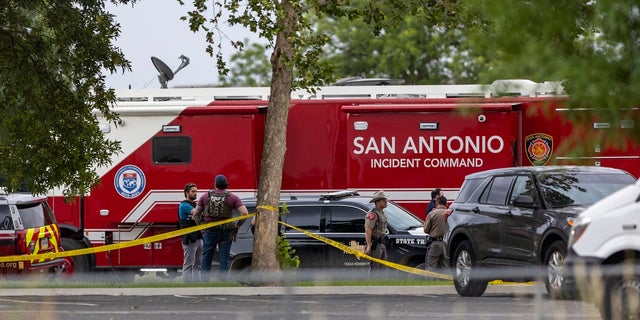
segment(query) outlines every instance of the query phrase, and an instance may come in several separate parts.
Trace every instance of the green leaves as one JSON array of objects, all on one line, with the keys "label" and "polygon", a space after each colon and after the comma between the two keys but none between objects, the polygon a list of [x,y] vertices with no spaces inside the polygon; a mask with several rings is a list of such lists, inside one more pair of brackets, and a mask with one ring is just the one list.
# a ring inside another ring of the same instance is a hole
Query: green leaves
[{"label": "green leaves", "polygon": [[[63,186],[69,190],[71,195],[85,192],[98,181],[95,168],[108,164],[111,154],[119,150],[119,143],[106,140],[99,129],[95,112],[102,113],[111,122],[118,116],[109,109],[115,98],[113,92],[104,86],[103,69],[111,71],[131,69],[129,63],[120,51],[112,45],[112,40],[119,35],[119,29],[112,16],[104,10],[104,2],[95,0],[64,2],[36,1],[5,1],[0,4],[0,12],[4,18],[0,23],[0,125],[0,168],[4,179],[2,184],[11,191],[24,184],[31,192],[41,194],[55,187]],[[124,4],[130,1],[117,1]]]},{"label": "green leaves", "polygon": [[[594,112],[570,112],[573,121],[588,127],[596,116],[599,122],[609,122],[617,130],[607,130],[603,139],[609,137],[608,145],[620,144],[622,134],[640,142],[640,125],[621,130],[619,123],[635,118],[629,111],[630,107],[637,106],[640,99],[640,91],[636,89],[640,83],[640,57],[637,53],[640,48],[640,23],[638,2],[633,0],[565,1],[544,0],[519,2],[475,0],[467,3],[466,11],[485,17],[487,24],[469,35],[473,46],[495,54],[489,66],[482,75],[483,82],[488,83],[496,79],[524,78],[536,81],[564,81],[563,86],[570,96],[567,107],[576,108],[592,108]],[[592,143],[606,145],[603,140]]]}]

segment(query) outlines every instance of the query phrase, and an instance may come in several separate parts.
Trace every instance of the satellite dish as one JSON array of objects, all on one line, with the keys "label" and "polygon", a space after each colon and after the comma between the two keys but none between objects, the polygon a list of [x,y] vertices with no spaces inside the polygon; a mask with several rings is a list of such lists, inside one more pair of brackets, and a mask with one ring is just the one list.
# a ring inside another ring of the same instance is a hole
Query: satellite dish
[{"label": "satellite dish", "polygon": [[154,66],[159,73],[158,78],[161,85],[161,88],[166,89],[167,87],[167,82],[173,79],[175,74],[180,70],[187,66],[189,63],[189,58],[183,55],[178,58],[181,59],[181,63],[179,67],[173,72],[168,65],[158,58],[153,56],[152,55],[151,60]]}]

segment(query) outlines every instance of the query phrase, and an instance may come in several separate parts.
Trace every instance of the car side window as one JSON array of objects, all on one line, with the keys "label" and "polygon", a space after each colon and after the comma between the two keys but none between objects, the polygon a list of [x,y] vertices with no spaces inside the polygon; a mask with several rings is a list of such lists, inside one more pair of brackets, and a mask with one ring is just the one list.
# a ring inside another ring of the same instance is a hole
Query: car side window
[{"label": "car side window", "polygon": [[535,202],[537,199],[537,192],[533,181],[530,176],[520,175],[516,177],[513,189],[510,199],[509,204],[512,205],[516,197],[520,195],[527,195],[531,197]]},{"label": "car side window", "polygon": [[508,193],[513,177],[511,176],[498,176],[493,178],[493,181],[489,184],[487,186],[483,192],[480,199],[480,203],[490,204],[497,205],[504,205],[506,201]]},{"label": "car side window", "polygon": [[[320,232],[320,222],[322,207],[302,206],[289,206],[287,211],[290,211],[283,216],[288,224],[292,225],[307,231],[314,232]],[[286,232],[298,232],[298,231],[291,229],[287,227]]]},{"label": "car side window", "polygon": [[13,224],[13,220],[10,213],[9,207],[6,205],[1,205],[0,208],[0,230],[13,230],[14,228]]},{"label": "car side window", "polygon": [[327,228],[327,232],[342,233],[364,233],[364,219],[366,212],[361,209],[343,206],[333,206],[331,209],[331,217]]}]

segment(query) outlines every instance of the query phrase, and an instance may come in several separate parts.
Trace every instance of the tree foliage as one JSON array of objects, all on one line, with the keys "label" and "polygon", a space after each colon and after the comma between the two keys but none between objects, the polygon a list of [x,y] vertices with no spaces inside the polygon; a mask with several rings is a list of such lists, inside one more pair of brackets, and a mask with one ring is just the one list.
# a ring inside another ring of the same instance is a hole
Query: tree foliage
[{"label": "tree foliage", "polygon": [[[424,7],[418,6],[414,14],[405,14],[392,25],[376,31],[379,26],[368,23],[361,19],[353,20],[349,17],[332,15],[328,13],[317,16],[310,15],[311,26],[316,33],[325,35],[329,38],[319,57],[331,68],[326,81],[356,76],[367,77],[386,77],[405,80],[405,84],[477,83],[479,71],[485,67],[491,55],[470,48],[464,30],[478,22],[472,17],[466,17],[458,13],[456,2],[434,2],[427,12],[423,12]],[[263,79],[262,70],[266,69],[269,61],[261,58],[259,50],[264,47],[246,40],[241,43],[252,48],[234,54],[230,60],[229,75],[223,77],[222,85],[235,84],[244,85],[250,83],[253,75],[259,79]],[[380,6],[383,13],[389,9],[384,7],[390,4],[383,1]],[[365,5],[366,1],[351,1],[352,4]]]},{"label": "tree foliage", "polygon": [[[524,78],[536,81],[561,81],[570,97],[566,106],[572,108],[593,108],[599,121],[611,123],[614,128],[631,117],[629,108],[638,106],[640,99],[640,54],[640,3],[632,0],[561,1],[543,0],[531,1],[476,0],[467,2],[464,8],[466,12],[483,18],[486,24],[471,32],[472,46],[480,48],[489,48],[495,52],[495,58],[482,77],[486,83],[499,78]],[[606,131],[609,142],[613,145],[621,142],[621,133],[640,141],[640,126],[636,123],[632,129]],[[579,123],[590,124],[593,114],[588,112],[573,112],[569,114]]]},{"label": "tree foliage", "polygon": [[[214,9],[210,11],[205,0],[192,0],[195,8],[182,18],[188,21],[192,31],[204,31],[208,42],[207,51],[216,58],[219,71],[223,77],[229,72],[221,53],[221,43],[224,36],[218,27],[224,14],[228,16],[227,22],[231,25],[242,25],[266,40],[273,51],[270,57],[272,75],[271,90],[265,129],[264,151],[261,164],[258,191],[258,208],[252,268],[258,271],[271,271],[279,269],[275,254],[275,239],[277,232],[278,207],[286,142],[286,125],[291,92],[293,88],[305,88],[313,91],[315,86],[324,84],[333,77],[333,69],[327,61],[321,59],[323,51],[330,38],[327,34],[317,33],[312,26],[311,17],[316,16],[346,17],[352,20],[361,20],[373,26],[372,30],[377,36],[386,28],[391,28],[404,15],[418,12],[429,13],[430,6],[440,1],[397,0],[362,2],[353,3],[343,0],[323,0],[317,1],[291,0],[269,1],[264,0],[238,1],[213,1]],[[230,40],[233,46],[242,48],[244,44],[240,41]],[[213,16],[208,16],[209,12],[214,12]]]},{"label": "tree foliage", "polygon": [[455,2],[444,1],[435,3],[429,10],[428,15],[420,9],[413,14],[406,14],[391,28],[385,28],[377,38],[373,36],[375,27],[363,21],[352,21],[345,17],[325,16],[317,21],[315,25],[319,32],[330,35],[331,40],[325,47],[325,57],[335,68],[335,77],[342,78],[353,76],[372,77],[386,77],[404,80],[408,84],[477,83],[479,70],[485,66],[487,56],[470,49],[463,29],[475,22],[457,13]]},{"label": "tree foliage", "polygon": [[223,86],[245,86],[249,87],[264,86],[269,86],[271,79],[271,66],[267,55],[265,46],[257,43],[249,43],[249,39],[244,39],[243,44],[248,47],[241,52],[237,52],[232,55],[229,61],[232,67],[227,75],[221,77],[220,81]]},{"label": "tree foliage", "polygon": [[[115,98],[113,91],[105,87],[103,69],[114,72],[131,68],[121,51],[112,45],[112,40],[119,35],[119,28],[112,15],[105,11],[104,0],[62,1],[27,0],[26,1],[0,1],[0,106],[0,170],[3,176],[2,185],[10,190],[25,187],[34,193],[43,193],[57,186],[65,186],[71,194],[84,193],[99,180],[95,169],[109,163],[111,154],[119,150],[119,142],[106,140],[99,128],[95,112],[103,113],[110,122],[118,117],[109,109]],[[136,1],[113,1],[122,4]]]}]

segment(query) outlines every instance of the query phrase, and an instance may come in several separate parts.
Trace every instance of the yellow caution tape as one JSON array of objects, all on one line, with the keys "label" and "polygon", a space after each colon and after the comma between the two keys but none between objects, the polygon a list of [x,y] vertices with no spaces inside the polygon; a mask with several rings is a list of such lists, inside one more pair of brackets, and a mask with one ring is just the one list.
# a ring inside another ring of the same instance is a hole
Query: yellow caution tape
[{"label": "yellow caution tape", "polygon": [[433,277],[448,280],[452,280],[451,275],[442,274],[425,270],[415,268],[379,259],[370,256],[360,251],[336,241],[323,237],[280,221],[279,223],[297,231],[301,232],[315,239],[328,244],[334,247],[342,250],[347,253],[352,254],[359,258],[364,258],[377,263],[402,271],[427,277]]},{"label": "yellow caution tape", "polygon": [[259,209],[265,209],[265,210],[278,212],[279,210],[278,208],[271,206],[263,205],[256,207]]},{"label": "yellow caution tape", "polygon": [[[250,218],[257,214],[253,213],[219,221],[206,223],[192,227],[184,228],[152,236],[114,244],[73,250],[30,255],[8,256],[0,257],[0,262],[4,262],[23,261],[41,259],[51,259],[89,254],[122,249],[153,242],[156,242],[217,226],[227,223]],[[301,232],[308,236],[332,246],[345,252],[354,255],[359,258],[363,258],[401,271],[418,275],[449,280],[453,279],[450,275],[443,274],[415,268],[375,258],[365,254],[364,252],[360,251],[336,241],[323,237],[280,221],[279,223],[297,231]],[[261,206],[259,208],[278,212],[278,208],[267,206]]]},{"label": "yellow caution tape", "polygon": [[230,222],[246,219],[255,216],[255,214],[248,214],[220,221],[206,223],[192,227],[185,228],[165,233],[139,239],[113,244],[95,247],[65,251],[47,253],[30,255],[8,256],[0,257],[0,262],[5,262],[22,261],[42,259],[51,259],[103,252],[127,248],[148,243],[160,241],[197,231],[206,229]]}]

